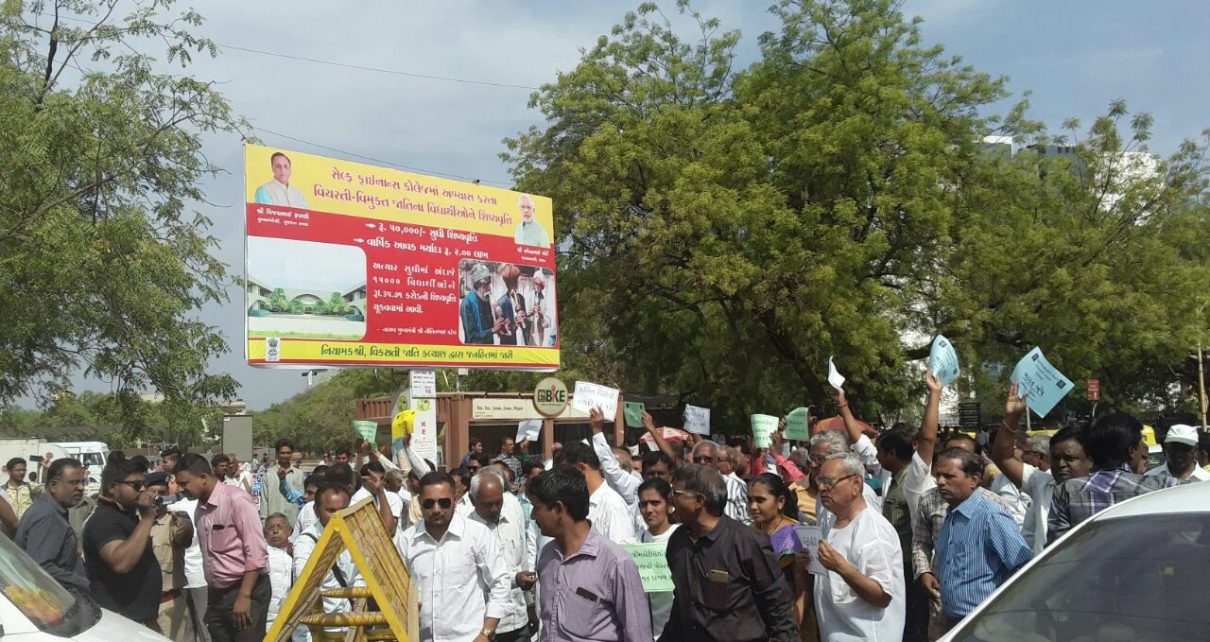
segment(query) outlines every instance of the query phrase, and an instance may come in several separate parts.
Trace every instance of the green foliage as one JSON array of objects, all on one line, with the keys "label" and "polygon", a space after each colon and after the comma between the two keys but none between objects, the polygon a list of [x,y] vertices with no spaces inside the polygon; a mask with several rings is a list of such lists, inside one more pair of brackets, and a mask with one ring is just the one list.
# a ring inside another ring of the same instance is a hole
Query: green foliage
[{"label": "green foliage", "polygon": [[328,314],[337,315],[343,315],[349,312],[352,308],[347,303],[339,292],[332,292],[327,305]]},{"label": "green foliage", "polygon": [[267,410],[254,413],[254,440],[256,444],[267,444],[284,437],[294,439],[296,448],[313,451],[322,451],[351,446],[354,436],[352,425],[358,399],[391,394],[407,381],[407,374],[385,369],[348,369],[339,372],[329,379],[284,402],[275,404]]},{"label": "green foliage", "polygon": [[285,312],[286,310],[291,314],[303,314],[305,306],[300,299],[293,299],[288,302]]},{"label": "green foliage", "polygon": [[222,420],[222,408],[213,402],[191,405],[168,401],[151,402],[129,393],[106,394],[87,392],[77,395],[59,391],[43,410],[6,409],[0,412],[0,438],[38,438],[53,441],[102,440],[114,448],[163,443],[190,446],[210,445],[205,439],[207,430],[219,430]]},{"label": "green foliage", "polygon": [[564,250],[558,257],[563,357],[570,368],[626,389],[671,393],[714,409],[719,426],[745,432],[747,414],[825,403],[826,359],[833,354],[868,414],[894,415],[913,400],[930,336],[942,331],[959,345],[968,377],[960,384],[1000,400],[1007,372],[985,378],[980,364],[1009,364],[1037,344],[1073,379],[1100,374],[1110,399],[1123,403],[1154,401],[1173,377],[1164,373],[1193,346],[1206,318],[1194,313],[1206,275],[1203,145],[1190,143],[1152,172],[1126,171],[1122,163],[1147,139],[1150,117],[1134,116],[1128,134],[1119,133],[1126,106],[1115,103],[1079,142],[1078,164],[1028,151],[1005,160],[986,153],[980,143],[987,134],[1012,135],[1027,146],[1053,143],[1022,100],[1001,116],[987,115],[1006,94],[1003,83],[922,42],[918,22],[906,19],[892,0],[782,0],[774,8],[782,29],[760,36],[761,59],[741,72],[732,64],[739,35],[677,3],[698,23],[692,40],[682,40],[654,5],[646,3],[585,52],[580,64],[531,96],[547,122],[504,142],[520,189],[552,196]]},{"label": "green foliage", "polygon": [[[268,306],[272,312],[282,313],[288,311],[293,311],[293,307],[294,301],[287,300],[283,288],[275,288],[270,295],[268,302]],[[301,312],[301,303],[300,310]]]},{"label": "green foliage", "polygon": [[233,395],[236,383],[228,376],[208,372],[209,361],[229,348],[217,330],[196,320],[197,309],[208,303],[225,301],[226,269],[211,253],[216,241],[206,232],[210,221],[190,210],[190,203],[204,200],[199,181],[217,171],[200,152],[204,134],[236,131],[243,126],[211,84],[191,77],[153,73],[151,60],[131,45],[163,42],[168,60],[186,68],[194,54],[214,55],[215,45],[190,33],[202,20],[191,10],[172,17],[173,0],[141,2],[124,15],[117,1],[53,0],[46,2],[6,2],[0,10],[0,199],[0,321],[0,401],[64,386],[70,373],[80,371],[109,381],[127,397],[137,390],[156,389],[173,403],[188,406]]}]

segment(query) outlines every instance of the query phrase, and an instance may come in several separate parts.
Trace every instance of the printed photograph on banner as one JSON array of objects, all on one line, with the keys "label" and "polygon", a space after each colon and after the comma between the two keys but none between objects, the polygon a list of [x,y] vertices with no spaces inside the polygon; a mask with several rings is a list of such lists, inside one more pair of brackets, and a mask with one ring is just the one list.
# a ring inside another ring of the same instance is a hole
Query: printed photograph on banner
[{"label": "printed photograph on banner", "polygon": [[553,272],[534,266],[471,260],[463,260],[459,266],[460,281],[458,320],[461,340],[465,344],[515,345],[542,347],[553,347],[557,343],[555,290]]},{"label": "printed photograph on banner", "polygon": [[245,284],[249,337],[314,338],[340,340],[361,340],[366,330],[366,289],[365,253],[356,247],[292,240],[255,237],[248,239],[248,273]]},{"label": "printed photograph on banner", "polygon": [[[413,368],[482,368],[553,372],[560,366],[553,205],[549,197],[276,148],[245,144],[245,356],[249,365],[265,367],[352,366],[356,365]],[[266,337],[277,337],[278,343],[269,346]]]}]

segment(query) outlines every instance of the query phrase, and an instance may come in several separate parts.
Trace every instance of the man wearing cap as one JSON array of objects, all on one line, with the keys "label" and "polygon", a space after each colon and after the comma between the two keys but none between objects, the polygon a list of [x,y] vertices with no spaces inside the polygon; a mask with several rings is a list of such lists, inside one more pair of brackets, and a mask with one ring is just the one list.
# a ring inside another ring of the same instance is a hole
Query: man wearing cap
[{"label": "man wearing cap", "polygon": [[193,540],[193,528],[192,521],[187,514],[182,514],[175,504],[179,497],[169,496],[169,475],[166,471],[148,473],[143,487],[154,492],[158,498],[156,509],[156,519],[151,529],[152,550],[160,567],[162,584],[157,622],[161,633],[175,642],[191,642],[195,636],[191,616],[183,590],[187,583],[185,575],[185,554]]},{"label": "man wearing cap", "polygon": [[464,297],[460,306],[460,315],[463,332],[463,343],[468,344],[494,344],[494,334],[503,331],[505,319],[494,320],[489,298],[491,290],[492,276],[487,267],[480,263],[475,263],[466,276],[471,289]]},{"label": "man wearing cap", "polygon": [[1147,472],[1144,476],[1162,479],[1166,487],[1194,481],[1203,481],[1210,480],[1210,473],[1197,465],[1196,454],[1198,447],[1199,436],[1195,427],[1184,424],[1176,424],[1170,427],[1164,439],[1163,448],[1166,458],[1165,464]]}]

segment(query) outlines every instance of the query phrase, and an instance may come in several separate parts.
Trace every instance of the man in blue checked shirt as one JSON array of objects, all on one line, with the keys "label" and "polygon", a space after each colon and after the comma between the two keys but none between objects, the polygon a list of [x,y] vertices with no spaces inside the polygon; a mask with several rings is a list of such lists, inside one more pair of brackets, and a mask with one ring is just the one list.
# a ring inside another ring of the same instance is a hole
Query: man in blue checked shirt
[{"label": "man in blue checked shirt", "polygon": [[950,506],[935,547],[943,613],[950,627],[955,625],[1032,557],[1032,550],[1021,535],[1014,519],[1002,508],[977,493],[983,474],[983,462],[978,456],[961,448],[951,448],[943,451],[933,469],[939,493]]}]

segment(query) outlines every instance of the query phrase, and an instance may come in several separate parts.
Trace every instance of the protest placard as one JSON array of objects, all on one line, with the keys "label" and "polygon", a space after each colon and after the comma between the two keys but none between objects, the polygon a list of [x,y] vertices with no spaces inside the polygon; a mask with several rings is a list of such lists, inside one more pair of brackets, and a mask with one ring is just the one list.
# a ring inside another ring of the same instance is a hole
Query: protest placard
[{"label": "protest placard", "polygon": [[611,421],[616,417],[619,394],[619,390],[588,382],[578,381],[575,384],[571,407],[585,413],[589,413],[593,407],[599,408],[607,421]]},{"label": "protest placard", "polygon": [[809,410],[805,407],[798,407],[786,415],[786,426],[784,432],[784,438],[788,440],[805,441],[809,440]]},{"label": "protest placard", "polygon": [[645,409],[644,404],[637,402],[624,402],[623,407],[624,420],[627,427],[636,428],[644,427],[642,422]]},{"label": "protest placard", "polygon": [[957,354],[951,342],[942,335],[938,335],[932,344],[928,364],[929,370],[933,375],[943,386],[951,383],[958,377],[960,370]]},{"label": "protest placard", "polygon": [[820,526],[816,525],[800,524],[794,528],[795,533],[802,550],[806,551],[810,554],[811,560],[807,570],[812,574],[823,575],[827,573],[826,568],[819,562],[818,555],[818,549],[819,543],[822,538],[822,531]]},{"label": "protest placard", "polygon": [[375,421],[355,420],[353,422],[355,431],[358,436],[372,444],[375,442],[377,431],[377,424]]},{"label": "protest placard", "polygon": [[530,443],[536,443],[542,426],[542,420],[534,419],[536,420],[528,420],[519,422],[515,442],[519,442],[523,439],[528,439]]},{"label": "protest placard", "polygon": [[829,357],[828,368],[828,380],[831,385],[838,390],[842,390],[846,378],[840,374],[834,363],[833,357]]},{"label": "protest placard", "polygon": [[700,407],[686,404],[684,411],[684,429],[689,432],[702,435],[710,435],[710,408]]},{"label": "protest placard", "polygon": [[643,544],[623,544],[622,548],[633,558],[638,568],[644,591],[648,593],[661,592],[672,592],[674,588],[666,557],[666,542]]},{"label": "protest placard", "polygon": [[778,418],[773,416],[761,414],[755,414],[750,417],[754,439],[754,444],[756,448],[768,448],[771,444],[771,434],[777,430],[779,422]]},{"label": "protest placard", "polygon": [[1073,383],[1049,363],[1039,347],[1034,347],[1015,367],[1010,377],[1011,381],[1018,385],[1018,394],[1025,397],[1029,408],[1040,416],[1045,417],[1073,388]]}]

